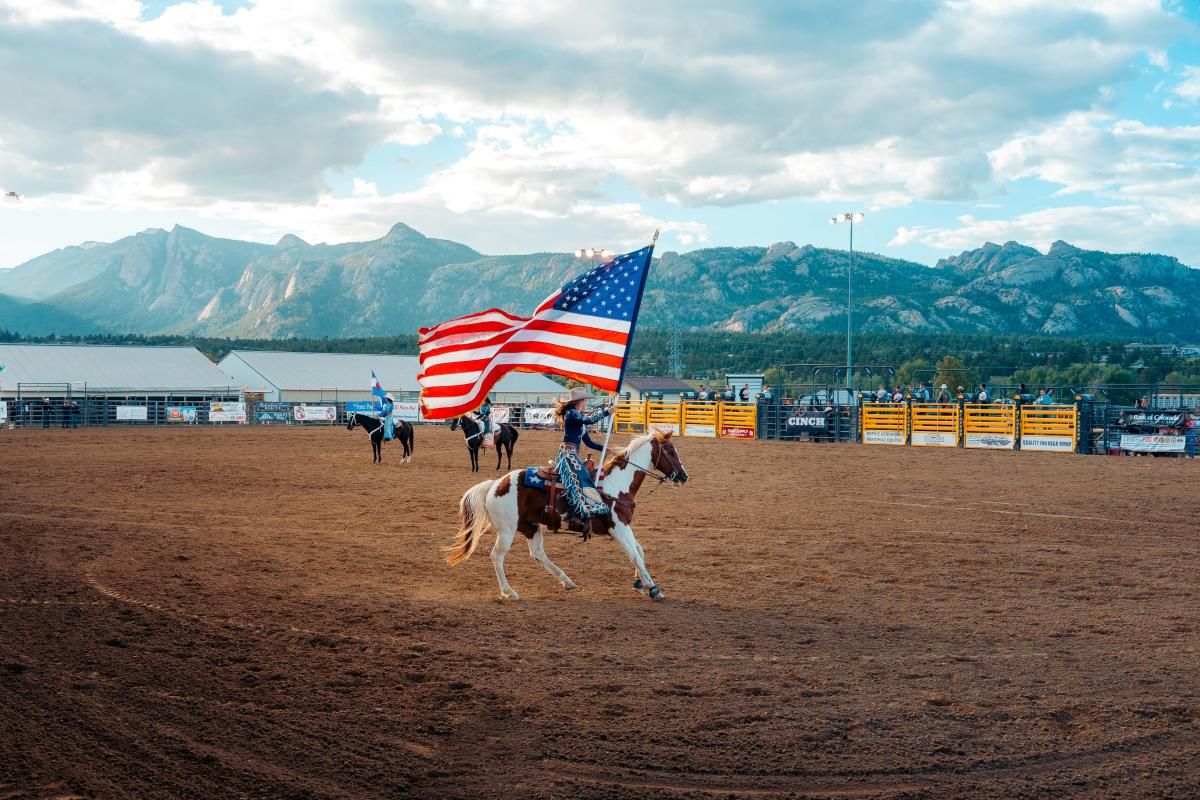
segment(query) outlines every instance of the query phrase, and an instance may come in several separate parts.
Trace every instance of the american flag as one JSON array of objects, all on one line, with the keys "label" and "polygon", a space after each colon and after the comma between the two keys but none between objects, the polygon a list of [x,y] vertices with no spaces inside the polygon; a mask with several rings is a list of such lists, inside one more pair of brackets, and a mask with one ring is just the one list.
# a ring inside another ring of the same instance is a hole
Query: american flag
[{"label": "american flag", "polygon": [[602,391],[617,391],[653,251],[652,245],[620,256],[575,278],[542,302],[530,318],[522,318],[494,308],[448,321],[419,331],[421,402],[426,419],[446,419],[477,408],[495,383],[509,371],[553,373],[591,384]]}]

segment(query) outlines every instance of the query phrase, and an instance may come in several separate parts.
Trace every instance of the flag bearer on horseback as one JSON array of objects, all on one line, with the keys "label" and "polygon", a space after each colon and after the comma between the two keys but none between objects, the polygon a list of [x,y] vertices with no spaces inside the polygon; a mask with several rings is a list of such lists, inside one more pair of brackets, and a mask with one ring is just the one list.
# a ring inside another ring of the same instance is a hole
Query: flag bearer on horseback
[{"label": "flag bearer on horseback", "polygon": [[389,393],[385,393],[382,403],[381,418],[384,424],[384,441],[392,441],[394,434],[394,423],[393,414],[395,403],[393,396]]},{"label": "flag bearer on horseback", "polygon": [[603,450],[588,437],[586,426],[599,422],[610,414],[610,409],[606,408],[587,416],[584,411],[587,401],[592,395],[586,387],[575,387],[567,397],[557,402],[555,413],[562,420],[564,436],[555,460],[569,514],[574,517],[585,519],[608,514],[609,508],[602,498],[591,475],[580,458],[579,449],[583,443],[596,450]]}]

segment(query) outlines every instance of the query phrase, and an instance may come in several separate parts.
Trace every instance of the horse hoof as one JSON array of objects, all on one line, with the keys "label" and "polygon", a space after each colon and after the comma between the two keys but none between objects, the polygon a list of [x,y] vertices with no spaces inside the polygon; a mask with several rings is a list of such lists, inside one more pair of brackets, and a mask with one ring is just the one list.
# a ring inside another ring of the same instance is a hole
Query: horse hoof
[{"label": "horse hoof", "polygon": [[568,591],[575,590],[578,588],[577,585],[572,582],[564,583],[564,589]]},{"label": "horse hoof", "polygon": [[657,586],[652,586],[649,591],[649,595],[651,599],[658,600],[664,599],[664,595],[661,589]]},{"label": "horse hoof", "polygon": [[501,600],[516,601],[520,599],[519,595],[514,591],[510,594],[501,593]]},{"label": "horse hoof", "polygon": [[640,579],[634,579],[633,586],[634,590],[640,593],[644,590],[644,585]]}]

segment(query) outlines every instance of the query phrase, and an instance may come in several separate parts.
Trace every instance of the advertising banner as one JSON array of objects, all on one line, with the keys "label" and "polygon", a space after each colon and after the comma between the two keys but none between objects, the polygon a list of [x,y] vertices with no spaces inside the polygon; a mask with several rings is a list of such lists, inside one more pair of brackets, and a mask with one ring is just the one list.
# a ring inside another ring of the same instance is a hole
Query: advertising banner
[{"label": "advertising banner", "polygon": [[1015,436],[1008,434],[982,433],[966,433],[963,445],[968,448],[987,449],[1013,449],[1015,442]]},{"label": "advertising banner", "polygon": [[229,422],[245,424],[247,420],[246,404],[242,402],[211,402],[209,412],[209,423],[225,423]]},{"label": "advertising banner", "polygon": [[378,406],[372,401],[350,401],[345,404],[345,409],[347,414],[360,413],[372,414],[378,412]]},{"label": "advertising banner", "polygon": [[913,431],[911,434],[911,445],[916,446],[957,447],[957,434],[950,432]]},{"label": "advertising banner", "polygon": [[492,409],[492,420],[496,423],[511,423],[511,417],[512,407],[508,406],[494,406]]},{"label": "advertising banner", "polygon": [[536,426],[553,426],[555,423],[553,408],[524,407],[523,412],[523,423],[527,425]]},{"label": "advertising banner", "polygon": [[3,422],[7,420],[7,401],[0,401],[0,422]]},{"label": "advertising banner", "polygon": [[901,431],[873,430],[867,430],[863,432],[863,440],[864,444],[894,445],[904,445],[905,441],[905,433]]},{"label": "advertising banner", "polygon": [[[399,420],[411,422],[416,422],[420,421],[420,416],[419,403],[415,401],[408,401],[406,402],[396,402],[392,416],[395,420]],[[507,421],[507,419],[500,419],[495,413],[492,418],[498,422]]]},{"label": "advertising banner", "polygon": [[293,408],[294,419],[299,422],[332,422],[336,420],[336,407],[332,406],[320,406],[298,405]]},{"label": "advertising banner", "polygon": [[197,407],[193,406],[167,406],[167,422],[193,424],[197,421]]},{"label": "advertising banner", "polygon": [[685,435],[689,436],[704,437],[716,437],[716,427],[712,425],[698,425],[688,424],[685,428]]},{"label": "advertising banner", "polygon": [[829,427],[829,421],[823,413],[813,412],[788,415],[786,422],[786,433],[790,436],[804,434],[825,433]]},{"label": "advertising banner", "polygon": [[1124,415],[1124,423],[1129,429],[1148,428],[1180,428],[1184,422],[1184,414],[1172,412],[1135,412]]},{"label": "advertising banner", "polygon": [[117,421],[148,421],[147,408],[144,406],[136,406],[118,405],[115,410],[116,414]]},{"label": "advertising banner", "polygon": [[265,423],[281,422],[286,423],[291,419],[291,404],[282,402],[260,402],[255,405],[255,416],[256,422]]},{"label": "advertising banner", "polygon": [[1185,437],[1181,435],[1121,434],[1120,449],[1135,452],[1162,452],[1181,453],[1185,451]]},{"label": "advertising banner", "polygon": [[1021,435],[1021,450],[1038,451],[1061,452],[1069,453],[1074,451],[1074,443],[1071,437],[1061,437],[1041,435]]},{"label": "advertising banner", "polygon": [[724,438],[754,439],[756,435],[755,428],[731,426],[722,426],[720,436]]},{"label": "advertising banner", "polygon": [[653,430],[665,432],[669,431],[674,435],[679,435],[680,427],[678,423],[657,422],[653,422],[648,424],[649,430]]}]

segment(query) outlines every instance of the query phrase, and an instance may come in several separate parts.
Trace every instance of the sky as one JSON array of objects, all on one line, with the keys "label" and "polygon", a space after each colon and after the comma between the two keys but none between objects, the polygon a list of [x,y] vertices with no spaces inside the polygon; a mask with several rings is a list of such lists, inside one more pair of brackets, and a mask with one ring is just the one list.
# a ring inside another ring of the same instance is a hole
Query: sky
[{"label": "sky", "polygon": [[854,230],[855,248],[926,263],[985,243],[1016,240],[1045,250],[1055,239],[1114,252],[1161,252],[1200,268],[1200,0],[687,0],[424,0],[275,0],[160,2],[129,0],[0,0],[0,188],[21,198],[0,197],[0,268],[84,241],[112,241],[148,228],[184,225],[212,235],[269,242],[291,232],[312,243],[378,239],[396,222],[494,254],[637,248],[661,227],[660,251],[793,242],[844,249],[850,230],[827,220],[841,211],[865,212]]}]

